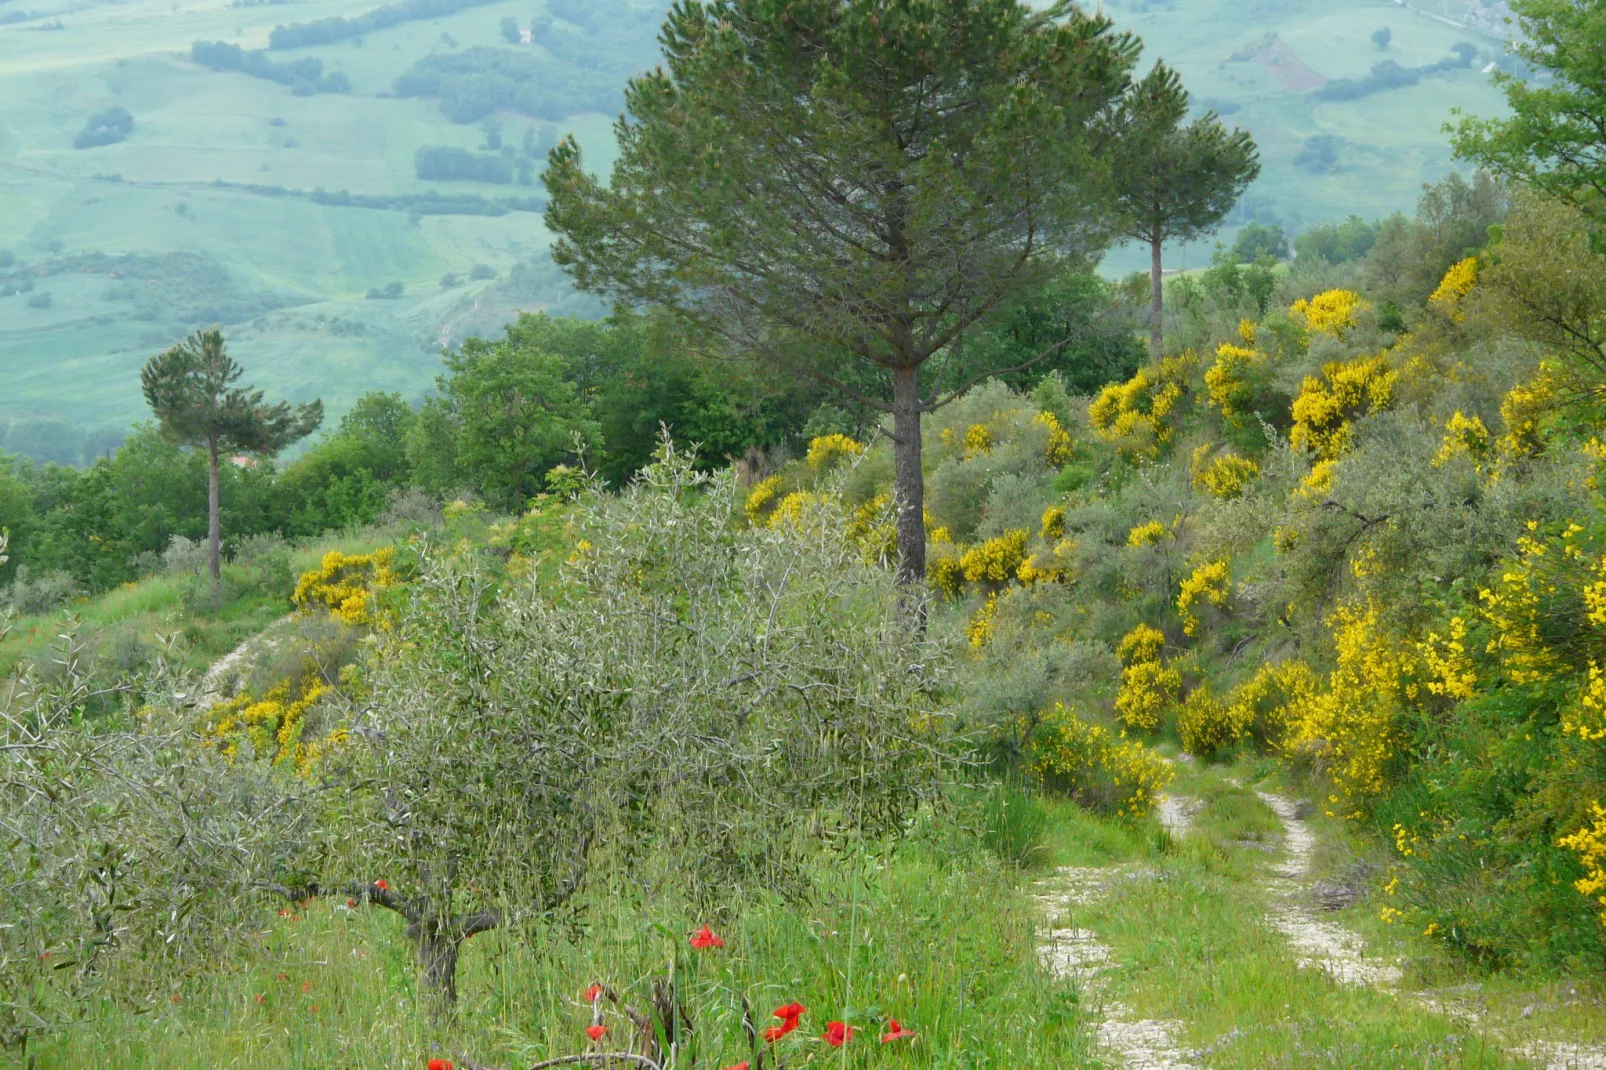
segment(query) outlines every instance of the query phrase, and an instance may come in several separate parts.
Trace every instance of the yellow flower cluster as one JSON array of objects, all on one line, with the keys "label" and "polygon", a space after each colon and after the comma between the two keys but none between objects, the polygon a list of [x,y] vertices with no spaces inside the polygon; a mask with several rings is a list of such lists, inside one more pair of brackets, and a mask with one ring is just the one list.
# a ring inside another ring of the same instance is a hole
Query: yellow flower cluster
[{"label": "yellow flower cluster", "polygon": [[928,565],[928,582],[945,598],[952,599],[958,597],[964,582],[964,569],[958,557],[951,554],[946,554],[932,558]]},{"label": "yellow flower cluster", "polygon": [[978,609],[967,626],[966,635],[971,648],[980,649],[993,639],[998,603],[998,592],[990,593],[983,606]]},{"label": "yellow flower cluster", "polygon": [[1297,302],[1289,308],[1289,315],[1296,323],[1310,331],[1342,337],[1355,326],[1357,314],[1370,306],[1355,292],[1342,289],[1334,289]]},{"label": "yellow flower cluster", "polygon": [[1141,369],[1128,382],[1106,386],[1089,407],[1089,421],[1102,439],[1119,444],[1122,452],[1132,457],[1156,457],[1160,446],[1170,440],[1179,403],[1188,389],[1188,377],[1195,362],[1194,356],[1190,353],[1163,359],[1157,364]]},{"label": "yellow flower cluster", "polygon": [[1290,748],[1312,751],[1325,767],[1334,790],[1328,802],[1341,810],[1329,810],[1333,816],[1358,817],[1362,799],[1377,795],[1383,788],[1384,770],[1394,748],[1394,713],[1402,697],[1411,697],[1416,689],[1406,681],[1415,669],[1409,652],[1396,645],[1380,626],[1379,606],[1374,602],[1341,605],[1326,621],[1332,632],[1336,664],[1324,690],[1313,693],[1290,710]]},{"label": "yellow flower cluster", "polygon": [[244,692],[232,699],[215,705],[208,711],[201,735],[230,760],[238,756],[240,744],[247,741],[257,756],[271,755],[273,764],[288,764],[298,772],[304,772],[327,750],[345,741],[346,731],[338,728],[322,740],[309,743],[302,742],[307,712],[331,690],[317,676],[309,676],[301,684],[299,697],[291,698],[291,682],[284,680],[258,699]]},{"label": "yellow flower cluster", "polygon": [[1176,700],[1182,685],[1181,673],[1161,660],[1165,637],[1159,630],[1145,624],[1140,624],[1123,638],[1118,648],[1118,654],[1123,662],[1122,683],[1115,702],[1117,716],[1129,727],[1145,731],[1156,730],[1165,712]]},{"label": "yellow flower cluster", "polygon": [[1205,372],[1204,379],[1209,404],[1218,410],[1229,423],[1238,423],[1252,415],[1253,389],[1246,379],[1246,373],[1264,363],[1266,357],[1256,350],[1223,342],[1217,349],[1215,363]]},{"label": "yellow flower cluster", "polygon": [[[1486,652],[1499,657],[1510,680],[1518,684],[1535,683],[1550,679],[1563,667],[1563,662],[1544,636],[1545,603],[1559,593],[1559,585],[1550,573],[1549,548],[1535,536],[1537,524],[1530,522],[1529,533],[1519,538],[1517,558],[1505,567],[1494,586],[1479,591],[1484,617],[1495,630],[1486,647]],[[1566,555],[1573,531],[1564,536],[1562,553]]]},{"label": "yellow flower cluster", "polygon": [[1471,698],[1476,693],[1477,673],[1466,647],[1467,622],[1459,616],[1454,616],[1449,623],[1446,637],[1431,631],[1417,647],[1425,674],[1424,684],[1430,693],[1455,700]]},{"label": "yellow flower cluster", "polygon": [[828,470],[844,458],[857,457],[865,453],[865,446],[849,436],[838,433],[834,433],[813,438],[810,442],[806,457],[809,467],[816,472]]},{"label": "yellow flower cluster", "polygon": [[1576,705],[1564,711],[1561,718],[1561,726],[1564,734],[1577,736],[1583,742],[1597,742],[1606,738],[1606,676],[1595,661],[1590,660],[1587,678],[1575,700]]},{"label": "yellow flower cluster", "polygon": [[326,607],[334,618],[353,627],[383,625],[375,610],[375,596],[395,582],[396,576],[391,567],[394,556],[393,547],[381,547],[367,554],[348,555],[336,550],[326,553],[317,569],[306,571],[299,579],[293,595],[294,604],[303,609],[316,604]]},{"label": "yellow flower cluster", "polygon": [[1168,528],[1158,520],[1153,520],[1133,527],[1129,532],[1127,538],[1127,546],[1132,547],[1142,547],[1156,544],[1168,535]]},{"label": "yellow flower cluster", "polygon": [[1059,703],[1042,717],[1040,728],[1032,739],[1030,767],[1049,787],[1066,791],[1084,805],[1112,812],[1120,817],[1136,819],[1148,815],[1173,776],[1169,765],[1160,757],[1137,742],[1115,736],[1102,725],[1085,721]]},{"label": "yellow flower cluster", "polygon": [[1573,883],[1574,888],[1587,897],[1594,898],[1601,909],[1601,923],[1606,924],[1606,880],[1606,810],[1596,801],[1591,806],[1593,824],[1582,828],[1558,841],[1558,847],[1576,852],[1586,875]]},{"label": "yellow flower cluster", "polygon": [[1555,372],[1542,363],[1540,370],[1530,382],[1514,386],[1503,398],[1500,412],[1506,433],[1499,442],[1503,452],[1515,456],[1523,456],[1537,452],[1540,447],[1540,420],[1558,405],[1557,396],[1561,388]]},{"label": "yellow flower cluster", "polygon": [[745,510],[750,524],[756,527],[765,525],[765,510],[774,503],[782,485],[781,476],[769,476],[749,489],[745,503]]},{"label": "yellow flower cluster", "polygon": [[1458,457],[1469,456],[1481,462],[1491,445],[1491,434],[1476,413],[1469,417],[1457,409],[1446,423],[1444,436],[1440,447],[1431,462],[1434,467],[1441,467]]},{"label": "yellow flower cluster", "polygon": [[1045,582],[1064,582],[1072,577],[1074,570],[1073,558],[1078,546],[1077,541],[1061,538],[1050,551],[1034,553],[1017,568],[1017,578],[1021,584],[1028,587]]},{"label": "yellow flower cluster", "polygon": [[1027,531],[1015,529],[981,543],[966,551],[959,560],[965,579],[971,582],[1006,583],[1014,577],[1026,559],[1028,536]]},{"label": "yellow flower cluster", "polygon": [[1243,725],[1271,747],[1281,747],[1287,738],[1292,720],[1318,690],[1319,682],[1316,675],[1304,661],[1290,660],[1275,664],[1263,664],[1250,679],[1233,690],[1227,700],[1230,721]]},{"label": "yellow flower cluster", "polygon": [[1052,505],[1047,507],[1041,517],[1040,528],[1042,537],[1046,540],[1062,539],[1065,534],[1065,517],[1063,508]]},{"label": "yellow flower cluster", "polygon": [[864,548],[866,563],[884,563],[897,558],[897,526],[895,521],[889,517],[888,510],[892,500],[890,494],[882,493],[854,509],[849,518],[847,529],[848,536]]},{"label": "yellow flower cluster", "polygon": [[1478,273],[1478,261],[1476,257],[1468,257],[1450,267],[1429,299],[1429,304],[1438,309],[1455,322],[1464,322],[1465,314],[1461,306],[1462,300],[1475,286]]},{"label": "yellow flower cluster", "polygon": [[1197,757],[1209,757],[1228,745],[1238,742],[1248,733],[1251,722],[1243,718],[1243,708],[1237,704],[1224,703],[1217,699],[1207,686],[1200,686],[1191,692],[1178,711],[1177,727],[1181,743],[1186,752]]},{"label": "yellow flower cluster", "polygon": [[1220,500],[1230,500],[1241,496],[1259,475],[1261,470],[1258,464],[1252,460],[1227,452],[1215,458],[1208,466],[1196,465],[1193,478],[1195,487],[1210,494]]},{"label": "yellow flower cluster", "polygon": [[1038,413],[1034,418],[1034,422],[1045,427],[1048,432],[1048,439],[1045,447],[1044,458],[1046,464],[1058,468],[1068,463],[1073,458],[1074,442],[1070,433],[1063,428],[1055,414],[1046,410]]},{"label": "yellow flower cluster", "polygon": [[1192,637],[1201,623],[1195,609],[1206,604],[1219,608],[1224,607],[1228,601],[1230,584],[1230,566],[1226,559],[1199,564],[1189,576],[1182,581],[1176,605],[1183,624],[1185,634]]},{"label": "yellow flower cluster", "polygon": [[1354,418],[1389,408],[1398,374],[1389,368],[1385,357],[1379,356],[1346,362],[1334,362],[1325,366],[1321,377],[1307,377],[1292,406],[1294,425],[1290,438],[1294,446],[1312,450],[1320,459],[1335,459],[1349,447]]},{"label": "yellow flower cluster", "polygon": [[969,426],[966,430],[963,441],[964,459],[968,460],[978,456],[990,453],[995,444],[994,437],[990,428],[986,424],[978,423]]}]

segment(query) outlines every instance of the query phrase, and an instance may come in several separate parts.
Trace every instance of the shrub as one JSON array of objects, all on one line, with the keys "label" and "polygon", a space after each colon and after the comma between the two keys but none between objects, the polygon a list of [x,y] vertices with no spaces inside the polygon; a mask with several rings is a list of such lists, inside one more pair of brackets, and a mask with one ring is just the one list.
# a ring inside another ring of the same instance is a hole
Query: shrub
[{"label": "shrub", "polygon": [[298,581],[292,598],[295,605],[304,609],[316,606],[326,609],[332,617],[350,626],[371,626],[384,624],[377,611],[376,596],[396,581],[397,575],[393,569],[394,549],[382,546],[368,554],[349,555],[337,550],[326,553],[318,568],[304,573]]},{"label": "shrub", "polygon": [[1127,382],[1105,387],[1089,407],[1089,420],[1101,438],[1118,445],[1123,453],[1135,459],[1154,459],[1169,441],[1180,413],[1179,405],[1189,389],[1189,377],[1197,361],[1192,353],[1162,359],[1158,364],[1142,369]]},{"label": "shrub", "polygon": [[1330,363],[1324,367],[1322,377],[1307,377],[1292,407],[1294,426],[1290,439],[1294,446],[1310,450],[1323,460],[1334,459],[1347,450],[1351,441],[1353,420],[1361,416],[1386,409],[1391,405],[1398,374],[1389,368],[1386,357],[1380,355],[1342,363]]},{"label": "shrub", "polygon": [[1248,731],[1249,725],[1242,717],[1242,707],[1221,702],[1206,685],[1194,689],[1180,706],[1177,718],[1177,727],[1181,743],[1186,752],[1200,758],[1210,758],[1224,748],[1239,741]]},{"label": "shrub", "polygon": [[1176,605],[1183,624],[1184,635],[1194,636],[1201,622],[1196,610],[1206,604],[1220,609],[1226,606],[1230,592],[1231,579],[1229,562],[1223,559],[1201,563],[1181,584]]},{"label": "shrub", "polygon": [[127,109],[119,105],[107,109],[88,118],[83,129],[75,138],[73,143],[74,149],[84,149],[117,143],[127,138],[134,130],[134,119]]},{"label": "shrub", "polygon": [[1114,736],[1106,727],[1085,720],[1059,703],[1043,716],[1030,744],[1031,768],[1049,791],[1065,794],[1089,809],[1128,819],[1146,817],[1173,776],[1167,762],[1140,744]]}]

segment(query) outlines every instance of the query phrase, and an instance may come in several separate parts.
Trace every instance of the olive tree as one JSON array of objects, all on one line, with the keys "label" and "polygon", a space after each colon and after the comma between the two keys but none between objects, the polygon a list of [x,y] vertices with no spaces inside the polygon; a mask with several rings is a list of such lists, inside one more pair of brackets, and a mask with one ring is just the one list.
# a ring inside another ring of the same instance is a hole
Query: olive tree
[{"label": "olive tree", "polygon": [[688,454],[668,446],[619,497],[593,495],[574,508],[580,541],[560,583],[495,585],[486,571],[454,553],[423,552],[409,605],[384,635],[349,749],[350,810],[330,828],[329,868],[317,881],[279,889],[290,897],[335,890],[405,916],[427,982],[450,1004],[460,943],[476,933],[508,925],[534,938],[539,923],[576,899],[603,860],[613,873],[666,865],[694,898],[743,889],[800,887],[803,857],[837,836],[886,833],[938,790],[952,750],[933,695],[945,677],[946,651],[899,623],[897,582],[850,533],[849,518],[827,502],[773,529],[745,529],[734,474],[699,474]]}]

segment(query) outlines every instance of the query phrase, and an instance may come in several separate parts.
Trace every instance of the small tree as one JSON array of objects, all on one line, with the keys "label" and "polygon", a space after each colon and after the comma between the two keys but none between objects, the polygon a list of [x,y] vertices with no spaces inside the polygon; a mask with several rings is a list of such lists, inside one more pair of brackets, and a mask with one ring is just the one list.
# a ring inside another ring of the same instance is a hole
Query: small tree
[{"label": "small tree", "polygon": [[157,418],[162,434],[172,441],[206,450],[209,462],[208,509],[209,572],[214,582],[220,578],[221,536],[219,501],[219,460],[224,450],[270,455],[313,432],[322,422],[323,408],[320,400],[296,406],[284,402],[265,404],[262,392],[235,385],[244,370],[226,354],[223,335],[218,328],[195,332],[182,343],[150,359],[140,371],[144,398]]},{"label": "small tree", "polygon": [[1392,39],[1392,30],[1388,27],[1383,27],[1374,31],[1371,37],[1371,41],[1378,50],[1388,50]]},{"label": "small tree", "polygon": [[1118,201],[1128,236],[1148,244],[1151,252],[1150,353],[1157,360],[1163,353],[1163,246],[1166,241],[1192,241],[1218,226],[1260,170],[1258,152],[1250,135],[1243,130],[1228,131],[1211,111],[1182,127],[1189,97],[1175,72],[1160,62],[1128,95],[1124,109],[1124,134],[1117,153]]},{"label": "small tree", "polygon": [[550,195],[547,224],[559,237],[553,256],[586,289],[632,302],[662,304],[784,375],[807,375],[892,416],[900,578],[912,583],[925,575],[921,417],[964,391],[932,391],[921,370],[934,357],[961,349],[967,332],[999,311],[1006,299],[1040,284],[1068,258],[1090,258],[1110,237],[1106,149],[1140,44],[1105,19],[1060,1],[1038,12],[1019,0],[690,0],[673,6],[662,33],[667,64],[630,82],[610,186],[589,175],[573,138],[554,149],[544,181]]},{"label": "small tree", "polygon": [[1522,29],[1511,38],[1511,50],[1525,63],[1554,77],[1533,85],[1506,71],[1495,72],[1493,81],[1504,90],[1512,115],[1502,119],[1462,118],[1452,137],[1457,154],[1504,178],[1520,181],[1598,213],[1606,188],[1606,68],[1599,61],[1601,42],[1606,39],[1606,9],[1595,3],[1582,4],[1572,0],[1514,0],[1512,8]]}]

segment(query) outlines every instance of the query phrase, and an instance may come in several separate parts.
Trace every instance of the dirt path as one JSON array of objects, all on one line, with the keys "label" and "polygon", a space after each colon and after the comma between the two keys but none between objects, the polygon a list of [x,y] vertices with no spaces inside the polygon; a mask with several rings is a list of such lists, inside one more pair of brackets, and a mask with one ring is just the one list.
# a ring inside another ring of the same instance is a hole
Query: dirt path
[{"label": "dirt path", "polygon": [[[1141,866],[1113,866],[1109,867],[1062,867],[1054,877],[1041,883],[1036,898],[1043,906],[1048,927],[1043,932],[1039,949],[1040,960],[1054,976],[1075,980],[1089,1005],[1101,1006],[1102,1016],[1097,1032],[1099,1045],[1114,1055],[1127,1070],[1201,1070],[1177,1042],[1184,1024],[1177,1020],[1138,1019],[1127,1006],[1106,997],[1105,973],[1116,966],[1111,950],[1090,930],[1068,926],[1078,910],[1106,897],[1119,882],[1153,878],[1153,870]],[[1184,806],[1173,813],[1188,814]]]},{"label": "dirt path", "polygon": [[293,618],[293,614],[275,622],[263,631],[249,637],[213,664],[202,678],[196,689],[194,704],[197,708],[205,709],[233,697],[234,691],[226,691],[226,687],[233,677],[239,676],[253,658],[274,646],[277,639],[272,637],[279,627]]},{"label": "dirt path", "polygon": [[1286,858],[1273,870],[1276,875],[1267,885],[1273,901],[1267,913],[1270,924],[1288,938],[1302,967],[1323,969],[1342,985],[1392,988],[1402,979],[1399,967],[1388,960],[1367,956],[1364,939],[1335,922],[1319,919],[1307,899],[1315,837],[1291,800],[1269,792],[1257,791],[1259,798],[1274,811],[1284,828]]}]

